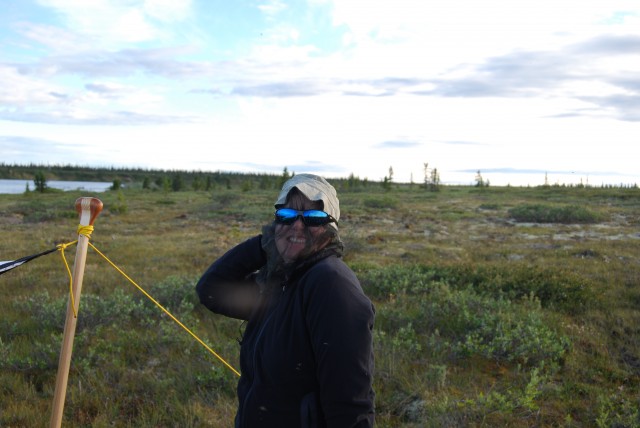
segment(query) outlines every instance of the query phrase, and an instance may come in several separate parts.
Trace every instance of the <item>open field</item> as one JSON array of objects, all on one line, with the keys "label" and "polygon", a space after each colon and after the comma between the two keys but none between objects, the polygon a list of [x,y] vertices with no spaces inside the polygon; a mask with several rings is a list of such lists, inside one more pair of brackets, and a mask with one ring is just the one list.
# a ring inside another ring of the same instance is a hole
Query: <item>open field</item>
[{"label": "open field", "polygon": [[[640,427],[640,188],[580,188],[442,187],[440,192],[428,192],[418,186],[394,185],[387,192],[378,183],[348,189],[338,184],[342,215],[340,229],[347,251],[346,258],[377,307],[376,360],[377,424],[381,427],[499,426],[522,427]],[[0,260],[16,259],[74,240],[78,218],[73,206],[78,196],[98,196],[106,207],[97,220],[91,242],[236,367],[241,322],[210,314],[198,304],[194,291],[195,281],[214,259],[236,243],[257,233],[270,218],[277,189],[232,184],[207,191],[153,191],[134,188],[94,195],[65,192],[0,196]],[[140,293],[90,248],[87,263],[63,427],[230,427],[234,416],[236,376],[144,298]],[[0,427],[48,427],[70,281],[57,251],[0,276]],[[71,265],[76,250],[69,247],[66,256]]]}]

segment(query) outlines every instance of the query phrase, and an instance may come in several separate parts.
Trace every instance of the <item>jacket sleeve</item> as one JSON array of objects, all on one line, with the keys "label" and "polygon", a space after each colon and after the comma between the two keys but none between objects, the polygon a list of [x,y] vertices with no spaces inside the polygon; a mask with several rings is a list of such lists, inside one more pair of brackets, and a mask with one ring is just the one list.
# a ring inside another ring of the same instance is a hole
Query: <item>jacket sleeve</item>
[{"label": "jacket sleeve", "polygon": [[201,303],[213,312],[235,318],[248,320],[253,308],[257,301],[259,291],[258,286],[252,275],[266,263],[266,256],[261,247],[261,234],[243,242],[230,250],[212,264],[201,277],[195,287]]},{"label": "jacket sleeve", "polygon": [[306,284],[306,319],[317,364],[317,378],[320,394],[319,399],[328,427],[356,427],[361,428],[374,426],[374,394],[372,386],[374,365],[372,332],[375,314],[373,305],[363,292],[355,274],[341,262],[332,264],[328,263],[329,268],[317,266],[309,277],[310,283]]}]

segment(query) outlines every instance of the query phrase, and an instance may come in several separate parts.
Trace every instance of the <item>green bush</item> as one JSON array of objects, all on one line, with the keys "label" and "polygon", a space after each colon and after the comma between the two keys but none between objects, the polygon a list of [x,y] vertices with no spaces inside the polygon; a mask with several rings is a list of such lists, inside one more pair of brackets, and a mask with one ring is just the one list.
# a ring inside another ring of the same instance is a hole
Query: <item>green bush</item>
[{"label": "green bush", "polygon": [[390,197],[384,196],[386,197],[373,197],[367,198],[363,201],[363,205],[368,208],[380,209],[387,208],[393,208],[397,207],[398,201]]},{"label": "green bush", "polygon": [[463,290],[454,290],[442,285],[429,298],[421,301],[421,317],[435,349],[447,349],[452,353],[451,357],[477,356],[503,362],[514,362],[527,366],[556,366],[561,363],[570,343],[568,339],[555,331],[547,324],[540,303],[535,299],[525,299],[515,302],[506,299],[482,296],[470,288]]},{"label": "green bush", "polygon": [[[454,343],[452,349],[458,355],[476,355],[502,362],[511,362],[534,367],[541,366],[556,367],[562,363],[566,352],[570,347],[570,342],[568,338],[557,333],[547,325],[540,310],[531,305],[515,305],[508,301],[494,301],[475,308],[477,312],[463,311],[464,315],[460,323],[466,330],[465,336]],[[467,317],[468,313],[475,319],[471,320]],[[455,320],[456,314],[452,314]]]},{"label": "green bush", "polygon": [[409,356],[423,349],[430,353],[430,357],[445,361],[469,357],[480,357],[501,362],[515,363],[532,367],[543,366],[551,368],[562,364],[565,354],[570,346],[570,340],[549,326],[540,300],[533,293],[521,296],[475,286],[471,282],[464,286],[452,281],[452,285],[434,269],[429,269],[419,266],[395,266],[377,270],[363,276],[365,287],[370,295],[392,301],[394,305],[385,305],[378,310],[377,328],[381,330],[378,337],[387,352],[395,355],[400,351]]},{"label": "green bush", "polygon": [[[118,287],[108,296],[99,296],[87,293],[83,294],[80,299],[80,304],[78,313],[77,328],[79,332],[85,329],[93,329],[100,325],[110,325],[114,323],[128,323],[134,320],[142,321],[153,315],[149,306],[140,299],[126,293]],[[39,325],[44,329],[62,331],[64,326],[68,295],[52,299],[46,291],[16,301],[16,307],[38,320]]]},{"label": "green bush", "polygon": [[112,185],[109,189],[113,191],[117,191],[121,190],[122,186],[122,180],[118,178],[117,178],[113,180]]},{"label": "green bush", "polygon": [[458,410],[470,415],[477,414],[479,418],[486,414],[503,415],[510,415],[517,411],[525,415],[529,415],[533,418],[538,413],[539,407],[536,402],[538,398],[542,393],[542,387],[547,380],[545,376],[540,374],[538,368],[533,368],[530,373],[530,377],[527,383],[522,388],[516,387],[503,392],[493,390],[486,394],[481,393],[475,398],[463,400],[458,406]]},{"label": "green bush", "polygon": [[44,193],[48,187],[46,178],[43,171],[39,171],[35,173],[34,180],[35,189],[37,192]]},{"label": "green bush", "polygon": [[64,206],[59,203],[53,202],[47,199],[47,195],[40,195],[32,193],[29,197],[12,207],[10,212],[21,215],[24,223],[37,223],[67,218],[77,218],[78,215],[72,206]]},{"label": "green bush", "polygon": [[381,268],[363,269],[357,272],[361,282],[367,293],[374,298],[387,300],[399,295],[424,295],[430,293],[435,284],[442,283],[458,289],[464,289],[470,286],[478,293],[495,298],[505,297],[514,301],[532,295],[539,299],[543,307],[556,309],[573,314],[579,313],[596,304],[597,300],[593,290],[593,284],[575,272],[557,268],[541,267],[517,264],[495,265],[488,264],[483,266],[465,265],[443,266],[409,265],[397,265]]},{"label": "green bush", "polygon": [[[161,317],[162,313],[150,300],[137,290],[128,293],[124,288],[116,288],[108,296],[100,296],[88,293],[84,293],[81,297],[77,325],[78,332],[84,329],[94,329],[101,325],[112,325],[117,324],[128,325],[134,324],[146,325]],[[188,317],[193,311],[197,303],[192,279],[180,277],[169,277],[164,281],[154,285],[145,290],[150,296],[176,317]],[[46,291],[25,298],[17,299],[14,305],[19,309],[37,321],[42,328],[62,331],[64,325],[68,295],[52,299]]]},{"label": "green bush", "polygon": [[362,284],[368,295],[374,298],[387,300],[397,295],[406,294],[423,294],[428,293],[433,282],[438,280],[436,271],[426,266],[418,265],[393,265],[382,268],[364,268],[360,271],[357,267],[354,267]]},{"label": "green bush", "polygon": [[589,224],[601,221],[601,216],[581,206],[572,205],[566,206],[552,206],[537,204],[531,205],[523,205],[510,209],[509,214],[513,219],[519,222],[546,223],[579,224]]}]

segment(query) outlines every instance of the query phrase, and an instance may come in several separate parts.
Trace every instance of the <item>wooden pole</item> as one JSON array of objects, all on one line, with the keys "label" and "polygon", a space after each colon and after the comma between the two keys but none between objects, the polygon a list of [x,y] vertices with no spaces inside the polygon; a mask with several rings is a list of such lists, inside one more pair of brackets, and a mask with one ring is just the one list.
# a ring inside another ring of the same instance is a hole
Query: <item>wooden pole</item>
[{"label": "wooden pole", "polygon": [[[79,306],[89,238],[83,234],[79,233],[72,278],[72,291],[73,299],[68,302],[62,346],[59,361],[50,427],[57,428],[61,426],[72,352],[77,320],[76,316]],[[80,226],[92,226],[96,218],[103,208],[103,203],[97,198],[82,197],[76,200],[75,207],[80,216]],[[73,301],[75,308],[71,305]]]}]

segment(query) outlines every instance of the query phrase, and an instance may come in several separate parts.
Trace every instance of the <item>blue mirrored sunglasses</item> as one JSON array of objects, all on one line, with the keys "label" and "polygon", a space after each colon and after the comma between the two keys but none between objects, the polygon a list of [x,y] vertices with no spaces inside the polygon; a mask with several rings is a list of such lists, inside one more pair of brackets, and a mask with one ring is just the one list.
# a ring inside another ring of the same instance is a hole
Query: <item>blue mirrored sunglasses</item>
[{"label": "blue mirrored sunglasses", "polygon": [[301,211],[288,208],[283,208],[275,210],[275,221],[280,224],[287,225],[293,224],[300,217],[306,226],[321,226],[333,222],[337,222],[332,216],[321,210],[311,210]]}]

